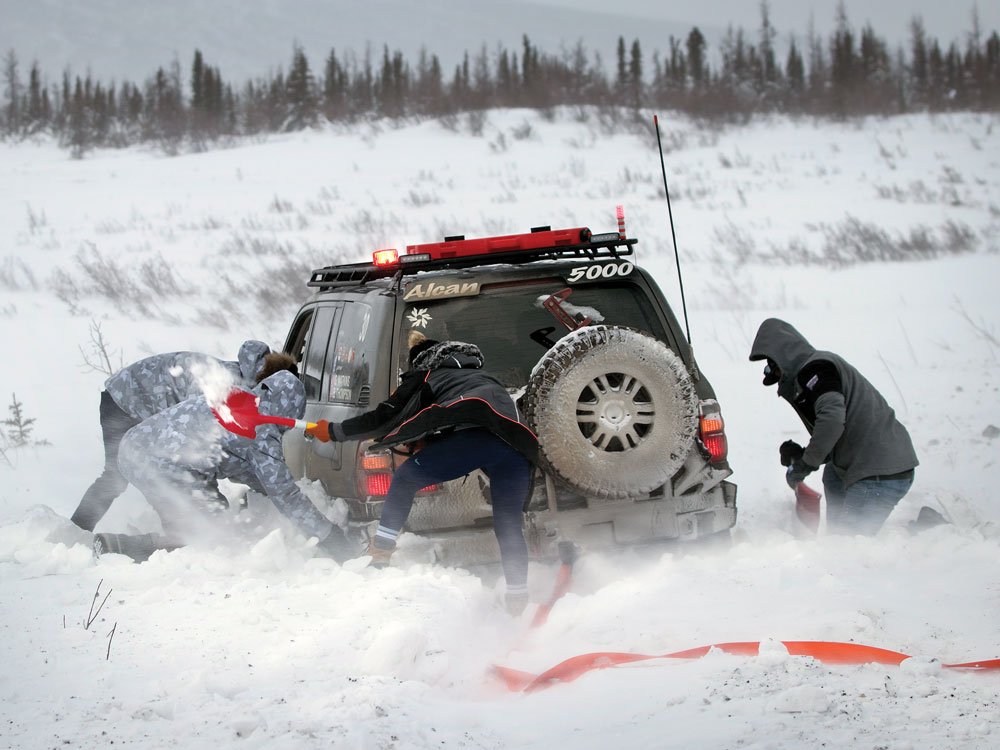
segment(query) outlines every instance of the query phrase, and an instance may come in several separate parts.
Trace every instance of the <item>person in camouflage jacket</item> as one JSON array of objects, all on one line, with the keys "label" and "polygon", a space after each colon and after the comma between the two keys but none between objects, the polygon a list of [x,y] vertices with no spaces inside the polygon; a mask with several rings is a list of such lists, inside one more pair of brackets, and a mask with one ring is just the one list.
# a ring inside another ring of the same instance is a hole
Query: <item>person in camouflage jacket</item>
[{"label": "person in camouflage jacket", "polygon": [[203,383],[226,386],[236,384],[252,388],[263,369],[271,349],[262,341],[248,340],[241,345],[237,361],[222,361],[204,354],[189,352],[176,352],[150,356],[122,368],[105,382],[100,404],[100,419],[104,445],[105,461],[103,472],[88,489],[70,519],[83,530],[92,531],[107,512],[114,500],[124,492],[128,483],[118,469],[118,446],[125,433],[140,422],[188,398],[202,393]]},{"label": "person in camouflage jacket", "polygon": [[[271,424],[258,426],[255,439],[242,437],[223,428],[216,419],[205,396],[195,396],[150,417],[128,431],[121,441],[118,466],[126,480],[138,488],[160,516],[165,536],[163,547],[173,547],[184,544],[201,535],[214,516],[227,507],[228,502],[218,489],[218,479],[225,479],[245,485],[269,498],[281,513],[296,525],[305,535],[318,537],[320,551],[341,560],[354,556],[341,529],[330,521],[298,488],[284,459],[281,435],[289,428]],[[291,371],[280,371],[264,379],[252,391],[258,398],[258,410],[263,414],[300,419],[305,411],[305,392],[302,383]]]}]

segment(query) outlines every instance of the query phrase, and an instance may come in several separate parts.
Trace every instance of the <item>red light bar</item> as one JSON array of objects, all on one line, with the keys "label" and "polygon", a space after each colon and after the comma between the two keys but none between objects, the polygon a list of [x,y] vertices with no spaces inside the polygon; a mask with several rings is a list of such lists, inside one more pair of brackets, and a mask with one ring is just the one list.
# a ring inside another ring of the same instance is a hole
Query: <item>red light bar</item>
[{"label": "red light bar", "polygon": [[398,252],[394,249],[386,249],[375,251],[373,255],[373,264],[380,267],[392,265],[398,263]]},{"label": "red light bar", "polygon": [[538,231],[528,233],[482,238],[447,240],[443,242],[407,246],[406,255],[429,254],[431,259],[435,260],[501,253],[579,245],[590,241],[591,233],[587,227]]}]

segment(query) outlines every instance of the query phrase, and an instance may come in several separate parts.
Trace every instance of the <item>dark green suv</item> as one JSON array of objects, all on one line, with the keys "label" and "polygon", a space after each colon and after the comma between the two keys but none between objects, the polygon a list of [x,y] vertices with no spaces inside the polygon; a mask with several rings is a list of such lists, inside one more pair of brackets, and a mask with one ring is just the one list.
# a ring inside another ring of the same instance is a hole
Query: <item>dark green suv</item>
[{"label": "dark green suv", "polygon": [[[554,558],[559,542],[574,542],[584,548],[727,536],[736,519],[736,486],[731,482],[724,425],[713,389],[697,365],[675,316],[655,281],[632,261],[636,241],[617,232],[595,235],[585,228],[557,230],[542,226],[524,234],[472,239],[451,236],[442,242],[376,253],[372,262],[315,269],[308,284],[316,290],[295,317],[284,349],[297,358],[308,399],[306,419],[340,421],[366,411],[393,392],[406,365],[406,334],[414,328],[433,339],[475,342],[485,354],[485,369],[499,378],[512,393],[526,423],[539,437],[541,461],[525,509],[525,532],[533,558]],[[406,546],[427,553],[424,558],[462,566],[496,562],[499,553],[492,531],[488,480],[478,473],[419,493],[405,529],[416,535]],[[296,476],[320,480],[328,495],[346,500],[350,525],[362,537],[373,531],[395,466],[406,458],[365,442],[319,443],[290,432],[285,443],[286,457]]]}]

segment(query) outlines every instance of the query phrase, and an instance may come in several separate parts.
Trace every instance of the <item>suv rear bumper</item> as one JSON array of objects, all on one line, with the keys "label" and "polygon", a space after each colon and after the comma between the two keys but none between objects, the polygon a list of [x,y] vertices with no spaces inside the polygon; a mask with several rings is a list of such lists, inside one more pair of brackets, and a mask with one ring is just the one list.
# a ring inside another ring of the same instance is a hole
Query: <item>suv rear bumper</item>
[{"label": "suv rear bumper", "polygon": [[[530,512],[526,514],[525,532],[531,560],[558,560],[560,542],[575,542],[585,552],[669,541],[692,541],[731,529],[736,523],[736,485],[724,480],[708,492],[692,496],[660,498],[641,501],[626,500],[601,506],[561,511],[555,514]],[[459,568],[499,563],[499,550],[491,526],[482,526],[474,529],[466,528],[409,535],[398,552],[400,559],[437,563]]]}]

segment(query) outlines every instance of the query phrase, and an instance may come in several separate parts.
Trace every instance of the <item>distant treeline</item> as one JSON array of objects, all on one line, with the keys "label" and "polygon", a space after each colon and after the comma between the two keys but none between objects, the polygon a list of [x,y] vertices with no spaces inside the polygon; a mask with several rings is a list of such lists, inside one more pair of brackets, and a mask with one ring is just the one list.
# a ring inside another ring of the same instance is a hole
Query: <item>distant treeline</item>
[{"label": "distant treeline", "polygon": [[229,81],[197,50],[186,73],[178,62],[158,70],[143,84],[101,82],[66,71],[58,84],[45,81],[36,61],[23,81],[16,51],[7,52],[3,64],[4,101],[0,133],[17,138],[47,131],[78,155],[95,146],[121,147],[141,142],[158,142],[171,151],[228,137],[304,129],[328,122],[348,122],[375,117],[446,117],[498,107],[548,108],[560,105],[667,108],[706,118],[735,119],[765,111],[839,118],[921,111],[1000,110],[1000,35],[981,31],[976,13],[964,41],[943,45],[928,33],[919,17],[910,22],[909,42],[894,49],[869,25],[855,32],[842,5],[829,38],[809,32],[801,42],[792,37],[780,58],[766,0],[762,3],[760,27],[752,34],[730,27],[711,65],[707,41],[696,26],[683,40],[669,37],[666,51],[646,55],[638,42],[619,38],[611,66],[582,44],[558,54],[542,52],[524,35],[520,49],[482,48],[445,74],[437,55],[422,51],[415,62],[385,47],[380,55],[330,52],[317,74],[301,47],[294,46],[289,70],[240,84]]}]

